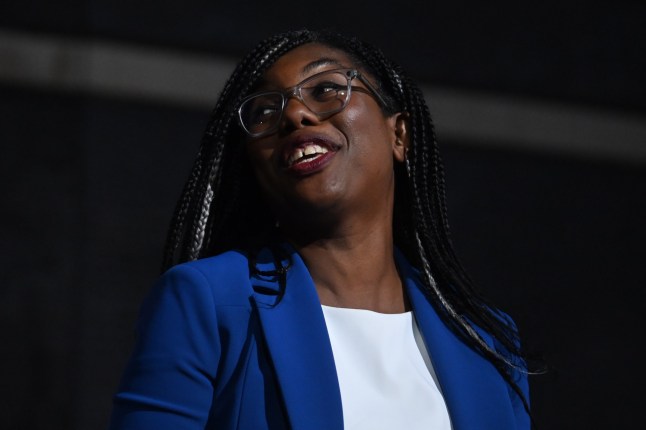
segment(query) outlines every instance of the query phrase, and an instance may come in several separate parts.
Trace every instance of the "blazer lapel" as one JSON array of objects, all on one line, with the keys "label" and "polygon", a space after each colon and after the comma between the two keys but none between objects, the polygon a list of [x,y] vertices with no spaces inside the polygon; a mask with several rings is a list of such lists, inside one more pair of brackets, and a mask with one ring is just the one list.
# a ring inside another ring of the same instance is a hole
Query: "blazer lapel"
[{"label": "blazer lapel", "polygon": [[[319,299],[312,280],[301,258],[296,252],[292,251],[291,256],[293,265],[288,271],[285,291],[280,295],[278,289],[278,282],[274,279],[250,279],[256,292],[253,297],[282,394],[286,411],[292,428],[296,430],[334,430],[343,428],[343,420],[341,398],[333,355]],[[265,251],[258,256],[258,265],[260,270],[274,270],[275,266],[270,251]]]},{"label": "blazer lapel", "polygon": [[[422,333],[451,418],[453,430],[477,429],[482,430],[502,430],[515,428],[513,413],[506,384],[495,368],[485,359],[460,340],[443,322],[420,288],[419,274],[409,264],[400,252],[396,252],[397,262],[406,287],[416,320]],[[491,337],[479,330],[484,339],[491,344]]]}]

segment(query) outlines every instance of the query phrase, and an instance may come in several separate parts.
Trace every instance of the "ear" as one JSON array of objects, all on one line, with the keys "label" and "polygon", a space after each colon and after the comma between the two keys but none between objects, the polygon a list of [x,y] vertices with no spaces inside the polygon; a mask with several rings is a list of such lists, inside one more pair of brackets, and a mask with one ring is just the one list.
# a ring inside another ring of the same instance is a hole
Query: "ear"
[{"label": "ear", "polygon": [[409,146],[409,114],[406,112],[395,113],[391,118],[393,121],[394,131],[393,154],[395,160],[399,162],[404,162],[406,151]]}]

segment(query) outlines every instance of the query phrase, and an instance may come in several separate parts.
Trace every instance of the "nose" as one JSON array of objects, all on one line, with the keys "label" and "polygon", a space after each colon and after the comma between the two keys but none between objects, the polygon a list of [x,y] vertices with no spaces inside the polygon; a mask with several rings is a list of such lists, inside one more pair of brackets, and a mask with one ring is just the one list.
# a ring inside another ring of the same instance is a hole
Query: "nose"
[{"label": "nose", "polygon": [[298,93],[293,93],[285,97],[287,97],[283,111],[281,121],[281,129],[298,129],[307,126],[315,125],[320,123],[318,116],[307,107]]}]

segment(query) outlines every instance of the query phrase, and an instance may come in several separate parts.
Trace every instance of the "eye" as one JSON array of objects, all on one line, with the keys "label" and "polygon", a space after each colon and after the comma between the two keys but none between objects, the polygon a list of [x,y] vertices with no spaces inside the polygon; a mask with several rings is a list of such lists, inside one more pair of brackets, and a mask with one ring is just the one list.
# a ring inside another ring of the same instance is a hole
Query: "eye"
[{"label": "eye", "polygon": [[250,123],[255,124],[260,124],[264,123],[268,121],[272,118],[279,113],[278,107],[274,105],[260,105],[258,106],[254,106],[254,109],[250,113]]},{"label": "eye", "polygon": [[280,116],[282,104],[282,96],[278,93],[266,93],[251,97],[251,98],[244,102],[240,110],[241,120],[249,127],[255,127],[270,123]]},{"label": "eye", "polygon": [[338,83],[331,81],[322,81],[324,82],[319,82],[314,86],[307,89],[308,92],[311,97],[318,101],[323,101],[331,99],[336,98],[338,94],[346,89],[347,85],[341,85]]}]

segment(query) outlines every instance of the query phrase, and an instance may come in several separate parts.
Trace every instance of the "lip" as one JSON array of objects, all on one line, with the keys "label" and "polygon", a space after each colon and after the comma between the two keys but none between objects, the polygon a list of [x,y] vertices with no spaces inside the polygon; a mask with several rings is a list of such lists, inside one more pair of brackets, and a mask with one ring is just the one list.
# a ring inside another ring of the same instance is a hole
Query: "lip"
[{"label": "lip", "polygon": [[[315,134],[309,133],[307,134],[297,135],[289,138],[282,148],[282,165],[286,171],[298,176],[304,176],[312,174],[321,170],[327,165],[340,149],[341,145],[331,140],[328,136],[321,134]],[[290,165],[288,161],[294,150],[298,148],[304,148],[310,144],[314,144],[326,148],[328,152],[317,156],[308,160]]]}]

